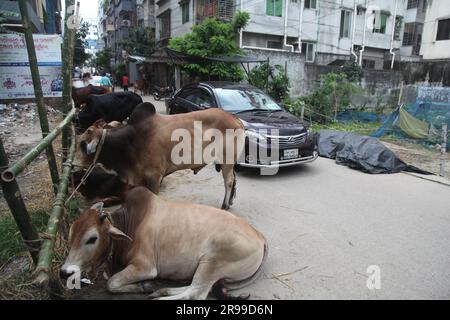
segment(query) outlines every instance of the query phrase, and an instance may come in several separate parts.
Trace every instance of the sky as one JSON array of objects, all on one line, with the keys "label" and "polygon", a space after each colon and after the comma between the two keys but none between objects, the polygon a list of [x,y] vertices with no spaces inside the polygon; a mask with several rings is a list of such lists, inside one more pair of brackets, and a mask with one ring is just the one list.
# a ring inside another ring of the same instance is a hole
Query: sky
[{"label": "sky", "polygon": [[91,24],[98,24],[98,0],[78,0],[80,3],[80,15],[83,19],[83,21],[87,21]]}]

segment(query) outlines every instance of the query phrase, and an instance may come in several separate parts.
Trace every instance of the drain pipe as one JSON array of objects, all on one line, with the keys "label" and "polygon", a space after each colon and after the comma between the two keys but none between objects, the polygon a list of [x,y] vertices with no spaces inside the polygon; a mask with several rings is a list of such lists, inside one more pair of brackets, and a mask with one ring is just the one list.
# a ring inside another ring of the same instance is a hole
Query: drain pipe
[{"label": "drain pipe", "polygon": [[396,0],[395,3],[394,15],[393,20],[392,33],[391,37],[390,54],[392,55],[391,66],[391,70],[393,69],[394,65],[395,57],[395,53],[393,52],[393,48],[394,38],[395,28],[397,12],[397,8],[398,0]]},{"label": "drain pipe", "polygon": [[284,28],[284,47],[288,47],[291,49],[288,51],[293,52],[294,50],[294,46],[287,43],[287,32],[288,18],[289,0],[286,0],[285,3],[285,11]]},{"label": "drain pipe", "polygon": [[[241,27],[241,30],[239,32],[239,48],[242,48],[243,46],[243,30]],[[243,4],[244,0],[240,0],[240,12],[243,12]]]},{"label": "drain pipe", "polygon": [[363,26],[363,35],[362,44],[360,52],[359,62],[359,66],[363,66],[362,65],[363,52],[365,51],[365,45],[366,31],[367,25],[366,27],[367,21],[367,0],[365,2],[365,10]]},{"label": "drain pipe", "polygon": [[302,53],[302,47],[301,43],[302,37],[302,29],[303,11],[304,7],[303,0],[300,0],[299,7],[299,12],[300,10],[299,17],[299,21],[298,38],[298,52],[301,53]]},{"label": "drain pipe", "polygon": [[352,55],[355,57],[355,62],[359,61],[358,60],[358,57],[354,50],[355,33],[356,27],[357,8],[356,0],[354,0],[354,5],[353,20],[352,33],[351,50],[350,50]]}]

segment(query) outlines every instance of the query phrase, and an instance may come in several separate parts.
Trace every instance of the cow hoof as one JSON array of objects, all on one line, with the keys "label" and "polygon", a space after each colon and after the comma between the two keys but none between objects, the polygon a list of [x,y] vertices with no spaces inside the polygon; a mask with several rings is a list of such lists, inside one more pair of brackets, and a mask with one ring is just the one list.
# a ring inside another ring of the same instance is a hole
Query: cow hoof
[{"label": "cow hoof", "polygon": [[227,210],[231,207],[230,206],[226,204],[222,204],[222,205],[221,209],[223,210]]},{"label": "cow hoof", "polygon": [[155,289],[152,283],[152,282],[149,281],[145,281],[141,283],[142,288],[144,293],[151,293],[155,292]]}]

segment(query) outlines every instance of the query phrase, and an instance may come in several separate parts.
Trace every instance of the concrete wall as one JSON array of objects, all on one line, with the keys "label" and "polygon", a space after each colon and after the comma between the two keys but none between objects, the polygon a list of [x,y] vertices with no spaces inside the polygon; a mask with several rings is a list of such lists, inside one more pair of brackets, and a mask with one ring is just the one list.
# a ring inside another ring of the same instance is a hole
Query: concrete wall
[{"label": "concrete wall", "polygon": [[[341,67],[337,66],[319,65],[315,64],[305,63],[305,58],[303,54],[289,52],[255,49],[245,49],[247,55],[269,60],[271,65],[276,65],[287,66],[287,74],[289,78],[291,86],[290,95],[294,97],[310,93],[320,87],[320,76],[330,72],[340,72]],[[355,102],[359,105],[365,105],[374,107],[378,99],[388,101],[392,89],[399,87],[402,80],[402,73],[399,71],[383,70],[364,70],[364,78],[361,85],[367,91],[360,96],[368,96],[364,98],[358,96]],[[252,64],[252,68],[258,64]]]},{"label": "concrete wall", "polygon": [[450,6],[448,0],[434,0],[429,3],[426,14],[426,24],[425,22],[422,38],[422,44],[420,53],[425,60],[434,59],[450,59],[450,40],[444,40],[436,41],[436,37],[438,22],[439,19],[446,19],[450,18]]}]

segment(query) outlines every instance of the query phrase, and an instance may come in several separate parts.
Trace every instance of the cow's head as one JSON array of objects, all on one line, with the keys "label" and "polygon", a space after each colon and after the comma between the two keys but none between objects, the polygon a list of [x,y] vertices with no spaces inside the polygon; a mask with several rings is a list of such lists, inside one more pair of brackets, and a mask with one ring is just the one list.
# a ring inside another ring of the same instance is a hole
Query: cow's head
[{"label": "cow's head", "polygon": [[79,150],[83,153],[81,154],[89,156],[95,154],[97,150],[98,145],[100,142],[102,136],[103,130],[103,129],[96,126],[97,125],[91,125],[79,138]]},{"label": "cow's head", "polygon": [[71,225],[69,236],[69,246],[70,250],[65,262],[60,271],[61,278],[67,278],[75,272],[76,267],[81,271],[89,272],[91,270],[100,267],[107,259],[110,252],[112,240],[132,240],[127,235],[117,228],[112,225],[108,218],[108,214],[103,211],[103,202],[95,204],[89,209],[80,214],[77,220]]}]

